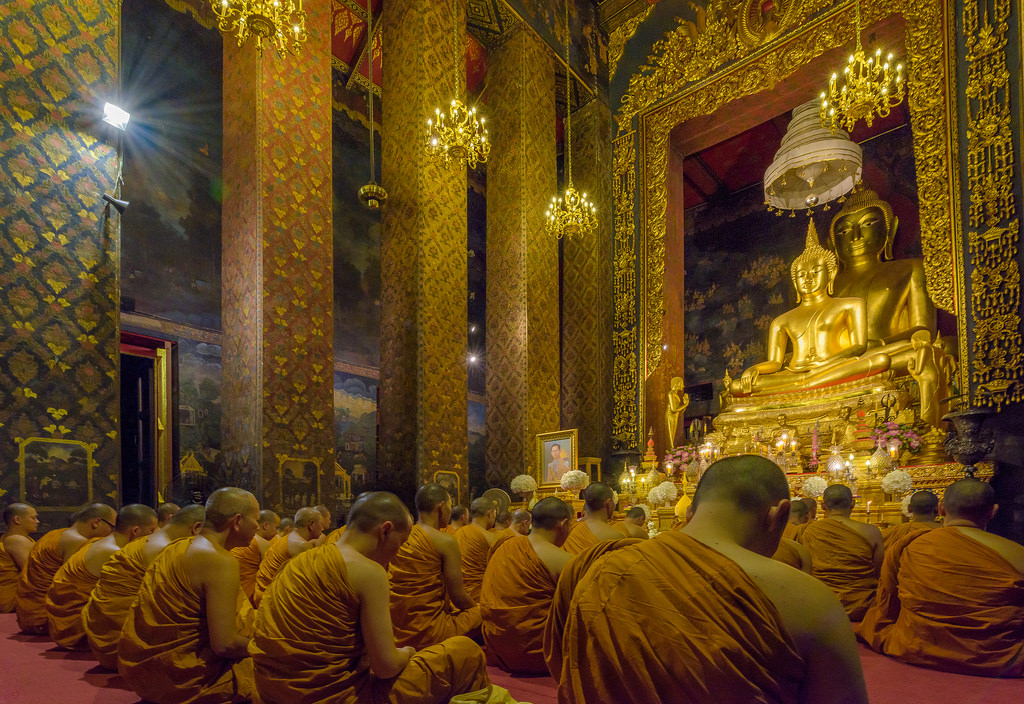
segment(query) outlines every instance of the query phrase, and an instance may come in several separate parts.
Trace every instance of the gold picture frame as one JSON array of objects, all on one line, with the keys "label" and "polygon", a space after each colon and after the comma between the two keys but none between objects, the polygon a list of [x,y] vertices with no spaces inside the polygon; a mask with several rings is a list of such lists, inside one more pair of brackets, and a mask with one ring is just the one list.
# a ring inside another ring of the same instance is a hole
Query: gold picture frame
[{"label": "gold picture frame", "polygon": [[460,503],[462,499],[461,478],[457,472],[446,470],[439,470],[434,472],[433,478],[433,482],[445,488],[452,494],[454,502]]},{"label": "gold picture frame", "polygon": [[[578,429],[572,429],[536,434],[536,443],[537,461],[535,471],[535,477],[540,488],[559,488],[561,477],[565,472],[578,468]],[[553,458],[552,452],[558,448],[559,458]],[[566,450],[565,445],[570,446]]]},{"label": "gold picture frame", "polygon": [[[278,470],[278,489],[282,508],[296,508],[304,506],[312,506],[321,503],[321,460],[314,458],[291,457],[285,454],[276,454],[279,461]],[[311,469],[315,469],[315,496],[305,493],[300,497],[293,491],[293,487],[286,486],[285,477],[286,473],[295,478],[297,484],[302,484],[304,477]]]},{"label": "gold picture frame", "polygon": [[[60,511],[94,502],[93,475],[97,463],[93,456],[98,444],[76,440],[59,438],[30,437],[14,439],[18,445],[19,489],[19,501],[31,503],[40,511]],[[68,473],[76,468],[85,476],[73,476]],[[45,465],[55,465],[52,474],[46,474]],[[54,502],[48,498],[60,496],[62,491],[65,499]],[[29,448],[33,445],[38,446],[33,452]],[[84,486],[80,485],[78,480],[83,480]]]}]

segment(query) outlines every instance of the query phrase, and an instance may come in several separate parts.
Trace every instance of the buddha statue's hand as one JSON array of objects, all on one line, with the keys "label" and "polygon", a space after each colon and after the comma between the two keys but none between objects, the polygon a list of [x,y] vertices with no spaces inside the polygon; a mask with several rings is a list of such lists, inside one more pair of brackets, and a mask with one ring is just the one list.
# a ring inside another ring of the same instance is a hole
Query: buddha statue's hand
[{"label": "buddha statue's hand", "polygon": [[759,369],[756,367],[751,367],[743,372],[738,381],[743,393],[748,394],[752,393],[760,373]]}]

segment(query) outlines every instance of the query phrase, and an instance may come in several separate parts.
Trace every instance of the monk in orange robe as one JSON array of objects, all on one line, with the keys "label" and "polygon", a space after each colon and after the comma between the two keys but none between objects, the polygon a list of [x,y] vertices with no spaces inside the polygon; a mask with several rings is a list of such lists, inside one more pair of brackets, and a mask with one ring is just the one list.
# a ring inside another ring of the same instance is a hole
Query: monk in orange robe
[{"label": "monk in orange robe", "polygon": [[775,464],[758,456],[736,456],[717,461],[706,470],[694,494],[692,517],[685,527],[643,542],[630,539],[602,542],[570,561],[561,574],[546,626],[544,649],[549,670],[558,683],[558,701],[567,704],[607,702],[630,704],[670,701],[674,704],[746,704],[760,702],[865,704],[868,700],[856,643],[841,606],[834,594],[817,580],[771,559],[786,522],[790,505],[787,478]]},{"label": "monk in orange robe", "polygon": [[294,520],[290,517],[283,517],[278,527],[277,535],[271,540],[274,541],[284,537],[291,533],[294,529]]},{"label": "monk in orange robe", "polygon": [[508,528],[519,535],[529,535],[532,523],[532,516],[531,511],[524,509],[517,509],[512,515],[512,522]]},{"label": "monk in orange robe", "polygon": [[164,527],[170,520],[173,516],[181,510],[180,506],[174,503],[167,502],[160,505],[156,511],[158,519],[158,529]]},{"label": "monk in orange robe", "polygon": [[[788,535],[784,536],[795,541],[800,542],[804,530],[811,524],[817,520],[817,499],[810,497],[804,497],[797,500],[807,508],[807,519],[802,522],[797,522],[794,529],[787,529]],[[793,501],[791,505],[795,506],[798,501]]]},{"label": "monk in orange robe", "polygon": [[461,504],[457,504],[452,507],[450,523],[441,531],[453,536],[457,530],[468,524],[469,520],[469,511],[467,507]]},{"label": "monk in orange robe", "polygon": [[510,533],[503,536],[493,548],[491,561],[484,577],[481,600],[482,629],[489,662],[515,674],[548,674],[543,652],[544,627],[559,575],[572,556],[560,549],[568,535],[573,513],[569,506],[556,497],[546,497],[533,507],[533,528],[528,537]]},{"label": "monk in orange robe", "polygon": [[250,543],[259,523],[259,505],[252,493],[229,486],[215,491],[206,502],[206,517],[200,533],[196,537],[179,540],[165,547],[145,574],[137,600],[132,604],[118,644],[118,671],[139,697],[155,704],[204,704],[250,701],[254,695],[252,661],[248,656],[249,638],[238,631],[236,620],[238,604],[245,601],[240,588],[238,563],[229,550]]},{"label": "monk in orange robe", "polygon": [[442,532],[448,524],[452,509],[450,493],[437,483],[428,483],[418,490],[415,500],[418,517],[408,539],[390,562],[391,595],[390,604],[395,639],[399,647],[427,648],[454,636],[477,634],[481,623],[480,608],[464,589],[461,573],[461,554],[455,538]]},{"label": "monk in orange robe", "polygon": [[913,493],[908,508],[912,518],[910,522],[899,524],[885,528],[882,532],[883,548],[886,551],[909,533],[920,530],[929,530],[940,527],[942,524],[937,521],[939,506],[939,501],[935,494],[930,491],[924,490]]},{"label": "monk in orange robe", "polygon": [[822,498],[826,518],[807,525],[800,536],[800,541],[810,552],[813,567],[812,574],[834,590],[842,603],[851,621],[859,621],[874,600],[883,554],[881,531],[876,527],[850,518],[854,505],[854,499],[848,486],[838,484],[827,487]]},{"label": "monk in orange robe", "polygon": [[91,504],[74,514],[70,528],[49,531],[32,548],[25,566],[19,578],[16,605],[17,618],[20,629],[26,633],[41,635],[48,633],[48,622],[46,608],[46,596],[55,575],[62,565],[89,539],[109,536],[117,516],[113,508],[104,504]]},{"label": "monk in orange robe", "polygon": [[493,533],[499,533],[510,528],[512,521],[512,515],[510,511],[506,510],[496,511],[495,521],[489,531]]},{"label": "monk in orange robe", "polygon": [[490,689],[483,653],[478,645],[464,636],[455,636],[417,652],[413,647],[396,647],[389,611],[389,590],[387,566],[412,531],[412,518],[398,498],[391,493],[373,492],[356,499],[349,514],[346,531],[338,542],[303,553],[286,566],[269,588],[259,608],[251,651],[255,666],[256,686],[260,699],[269,704],[313,704],[323,702],[354,702],[408,704],[447,702],[455,695]]},{"label": "monk in orange robe", "polygon": [[314,508],[304,507],[297,512],[294,519],[294,530],[284,537],[274,542],[265,553],[257,572],[252,602],[254,606],[258,607],[263,594],[285,563],[304,551],[321,545],[327,540],[322,531],[322,514]]},{"label": "monk in orange robe", "polygon": [[491,531],[495,525],[497,509],[494,501],[481,497],[471,502],[469,524],[457,530],[454,536],[461,554],[462,583],[466,591],[475,602],[479,601],[481,587],[490,549],[497,539],[497,535]]},{"label": "monk in orange robe", "polygon": [[322,515],[322,520],[321,524],[323,533],[327,533],[331,532],[332,520],[332,514],[326,505],[320,504],[313,507]]},{"label": "monk in orange robe", "polygon": [[141,504],[132,504],[122,507],[118,513],[114,530],[108,537],[90,539],[58,570],[47,593],[46,602],[49,636],[58,647],[70,650],[87,648],[82,618],[82,613],[99,578],[104,565],[119,550],[137,539],[148,536],[157,528],[158,520],[156,512],[148,506]]},{"label": "monk in orange robe", "polygon": [[1024,677],[1024,546],[986,531],[987,525],[998,509],[991,486],[975,479],[961,479],[947,488],[939,509],[945,520],[945,527],[910,532],[886,552],[876,603],[868,612],[856,632],[871,648],[908,664],[968,675],[991,677]]},{"label": "monk in orange robe", "polygon": [[790,517],[785,528],[777,550],[773,558],[809,574],[812,573],[812,559],[808,550],[802,545],[795,541],[795,537],[800,527],[807,524],[809,517],[809,512],[807,506],[803,501],[798,500],[790,502]]},{"label": "monk in orange robe", "polygon": [[204,506],[193,504],[178,511],[164,526],[148,536],[132,542],[114,553],[102,568],[100,576],[82,613],[82,623],[90,649],[102,667],[112,671],[117,671],[117,645],[123,625],[133,601],[137,597],[145,572],[164,548],[174,540],[197,535],[205,517]]},{"label": "monk in orange robe", "polygon": [[647,516],[646,512],[642,507],[636,506],[628,510],[623,520],[612,524],[612,526],[621,532],[623,537],[642,539],[647,539],[649,536],[647,528],[646,530]]},{"label": "monk in orange robe", "polygon": [[614,511],[614,494],[608,486],[599,482],[593,482],[583,491],[584,507],[584,519],[571,526],[570,534],[563,547],[570,554],[576,555],[602,540],[614,540],[622,537],[622,533],[610,525]]},{"label": "monk in orange robe", "polygon": [[2,516],[7,529],[0,537],[0,613],[10,613],[15,610],[18,581],[35,541],[29,536],[38,529],[39,519],[35,508],[26,503],[12,503],[5,508]]},{"label": "monk in orange robe", "polygon": [[256,534],[246,547],[232,549],[232,553],[239,562],[241,586],[246,598],[254,605],[254,595],[256,587],[256,578],[264,556],[269,548],[272,540],[276,536],[281,520],[276,512],[264,509],[260,513],[260,522]]}]

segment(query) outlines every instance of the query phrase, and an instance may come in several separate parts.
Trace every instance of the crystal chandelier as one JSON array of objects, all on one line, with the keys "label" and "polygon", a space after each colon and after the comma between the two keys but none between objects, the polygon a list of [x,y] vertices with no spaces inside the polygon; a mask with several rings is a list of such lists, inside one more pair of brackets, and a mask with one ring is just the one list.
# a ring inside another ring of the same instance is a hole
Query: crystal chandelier
[{"label": "crystal chandelier", "polygon": [[212,9],[219,21],[218,27],[221,32],[236,32],[239,48],[253,35],[257,52],[262,55],[264,40],[274,45],[279,55],[283,58],[286,53],[295,54],[307,37],[305,25],[306,15],[302,8],[302,0],[212,0]]},{"label": "crystal chandelier", "polygon": [[861,118],[870,128],[876,115],[882,118],[886,117],[891,109],[902,102],[905,91],[902,76],[902,63],[892,67],[893,55],[889,54],[883,62],[881,49],[877,49],[873,57],[866,55],[861,46],[861,24],[859,0],[855,4],[856,48],[843,72],[843,86],[839,85],[837,72],[832,74],[827,91],[821,93],[820,115],[823,126],[835,132],[841,128],[850,131]]},{"label": "crystal chandelier", "polygon": [[[471,167],[486,161],[491,151],[483,118],[477,116],[475,107],[469,108],[460,99],[453,99],[447,112],[443,112],[440,108],[435,108],[435,117],[427,121],[426,149],[429,156],[446,166],[453,161],[462,162]],[[458,3],[454,0],[452,4],[453,30],[457,47],[461,45],[457,22]]]},{"label": "crystal chandelier", "polygon": [[586,193],[581,193],[574,189],[572,181],[571,136],[571,75],[569,60],[568,0],[565,5],[566,53],[566,110],[564,144],[565,148],[565,166],[566,188],[561,196],[555,196],[546,213],[548,222],[547,231],[559,239],[585,235],[597,227],[596,208],[588,199]]}]

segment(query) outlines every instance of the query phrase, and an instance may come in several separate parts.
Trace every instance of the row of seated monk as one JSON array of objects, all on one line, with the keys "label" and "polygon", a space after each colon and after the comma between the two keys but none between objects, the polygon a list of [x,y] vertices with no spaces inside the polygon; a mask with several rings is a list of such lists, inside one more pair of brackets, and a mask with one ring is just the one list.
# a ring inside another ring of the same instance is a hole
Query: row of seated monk
[{"label": "row of seated monk", "polygon": [[[701,477],[685,525],[648,540],[613,522],[612,491],[598,482],[585,489],[582,521],[559,498],[547,497],[497,532],[495,505],[479,499],[459,516],[446,489],[434,483],[422,486],[415,497],[416,522],[400,499],[385,491],[358,496],[343,528],[325,536],[326,508],[301,508],[289,527],[242,488],[220,488],[205,503],[176,510],[159,529],[157,512],[136,503],[116,511],[99,503],[83,508],[68,528],[53,530],[32,544],[37,514],[28,504],[11,504],[3,514],[8,529],[0,541],[0,607],[17,610],[18,624],[26,633],[47,634],[63,649],[90,649],[105,668],[116,669],[140,697],[155,704],[197,702],[500,702],[513,700],[487,678],[487,663],[515,673],[550,673],[558,683],[559,702],[690,702],[867,702],[854,631],[871,647],[912,664],[971,674],[1008,677],[1024,675],[1024,547],[984,531],[996,508],[991,487],[974,479],[952,483],[938,507],[919,491],[911,502],[916,521],[891,536],[888,550],[878,529],[849,519],[854,503],[846,486],[831,486],[823,496],[824,519],[812,521],[806,502],[791,501],[785,474],[761,456],[739,456],[718,461]],[[786,565],[778,552],[792,542],[803,569]]]}]

